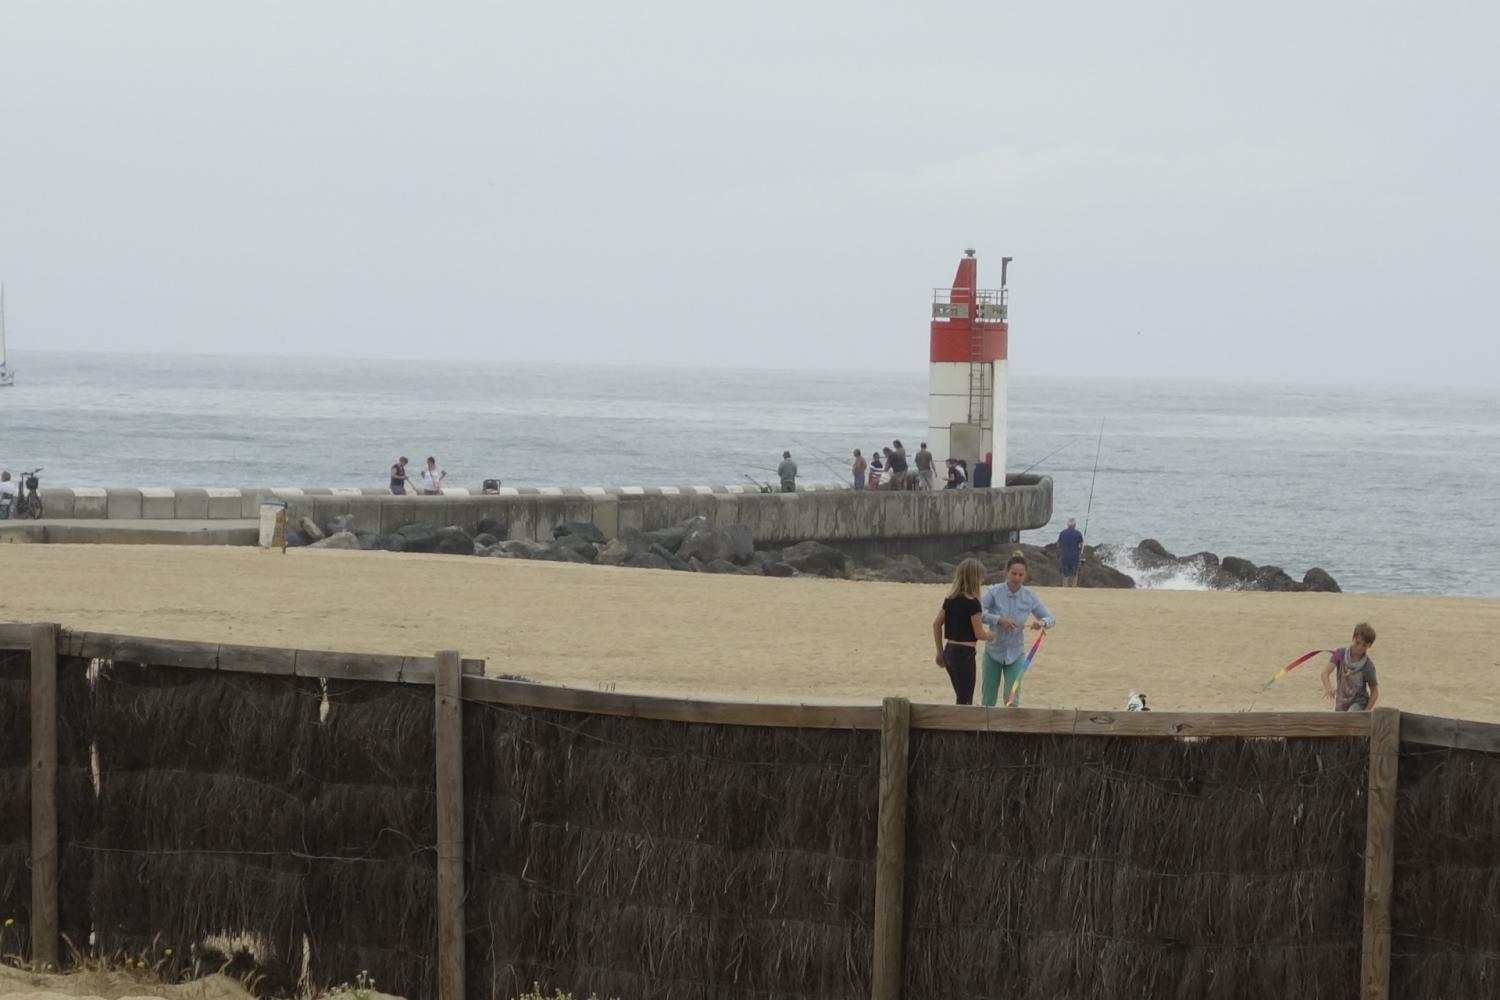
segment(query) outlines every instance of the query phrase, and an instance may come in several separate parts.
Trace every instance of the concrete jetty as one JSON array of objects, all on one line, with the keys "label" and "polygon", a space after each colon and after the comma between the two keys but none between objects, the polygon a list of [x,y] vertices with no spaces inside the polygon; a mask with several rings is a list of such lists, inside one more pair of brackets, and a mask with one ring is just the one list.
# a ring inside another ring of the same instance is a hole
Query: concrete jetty
[{"label": "concrete jetty", "polygon": [[1010,476],[1005,487],[946,491],[858,491],[836,484],[809,484],[792,493],[761,493],[751,486],[721,485],[502,488],[496,495],[454,486],[440,496],[394,496],[378,488],[82,488],[41,490],[46,519],[38,521],[0,520],[0,541],[225,544],[255,544],[263,504],[285,504],[292,525],[306,516],[323,525],[336,516],[350,515],[356,530],[388,536],[406,524],[457,525],[473,531],[483,521],[500,526],[508,539],[551,541],[554,527],[567,523],[590,523],[610,538],[629,528],[648,532],[700,516],[719,526],[746,525],[760,547],[778,547],[806,540],[822,541],[856,556],[875,551],[935,558],[1013,537],[1017,531],[1045,526],[1052,515],[1052,479],[1044,476]]}]

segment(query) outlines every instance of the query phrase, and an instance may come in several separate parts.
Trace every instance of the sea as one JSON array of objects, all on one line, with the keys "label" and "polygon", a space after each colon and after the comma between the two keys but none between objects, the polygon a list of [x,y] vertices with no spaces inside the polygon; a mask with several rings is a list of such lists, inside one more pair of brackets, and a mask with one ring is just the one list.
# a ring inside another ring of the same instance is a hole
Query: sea
[{"label": "sea", "polygon": [[[793,452],[805,480],[846,479],[851,449],[873,450],[898,438],[913,448],[924,434],[927,400],[926,369],[897,373],[743,370],[422,361],[16,352],[17,385],[0,390],[0,469],[41,469],[43,486],[381,486],[395,457],[437,458],[452,482],[476,489],[485,477],[513,485],[690,485],[770,480],[783,449]],[[1500,596],[1500,392],[1494,389],[1014,376],[1011,381],[1008,471],[1050,475],[1055,483],[1054,522],[1022,539],[1044,544],[1073,516],[1092,543],[1131,545],[1149,536],[1180,555],[1205,550],[1281,566],[1295,577],[1318,565],[1349,591]],[[1149,586],[1191,588],[1192,578],[1142,577]]]}]

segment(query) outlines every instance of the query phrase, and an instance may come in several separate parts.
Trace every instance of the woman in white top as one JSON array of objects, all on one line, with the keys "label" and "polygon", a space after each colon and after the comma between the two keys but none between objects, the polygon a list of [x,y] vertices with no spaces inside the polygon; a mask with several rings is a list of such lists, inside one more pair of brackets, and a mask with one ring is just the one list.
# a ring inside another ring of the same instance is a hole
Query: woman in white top
[{"label": "woman in white top", "polygon": [[429,456],[426,461],[426,468],[421,472],[422,495],[442,495],[442,483],[446,476],[446,470],[439,470],[434,457]]}]

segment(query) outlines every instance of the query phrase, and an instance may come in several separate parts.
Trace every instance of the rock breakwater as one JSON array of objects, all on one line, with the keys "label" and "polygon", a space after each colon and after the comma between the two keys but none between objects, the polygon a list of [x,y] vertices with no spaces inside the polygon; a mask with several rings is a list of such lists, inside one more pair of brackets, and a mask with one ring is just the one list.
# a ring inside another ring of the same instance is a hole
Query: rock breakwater
[{"label": "rock breakwater", "polygon": [[[494,521],[481,521],[472,532],[458,526],[405,525],[390,536],[356,531],[351,516],[342,514],[319,526],[305,517],[289,537],[291,544],[313,547],[450,554],[711,573],[780,577],[803,576],[909,583],[944,583],[951,580],[958,563],[968,556],[979,559],[987,568],[986,583],[1000,582],[1010,557],[1018,552],[1028,558],[1030,582],[1043,586],[1060,585],[1056,547],[1004,542],[938,560],[924,560],[916,556],[872,554],[858,559],[819,541],[805,541],[779,548],[759,548],[747,525],[716,526],[700,516],[657,531],[624,530],[612,539],[588,522],[558,525],[550,542],[506,539],[507,525]],[[1134,547],[1086,546],[1078,585],[1102,589],[1169,585],[1183,589],[1339,591],[1337,583],[1323,569],[1311,569],[1298,582],[1277,566],[1260,566],[1243,559],[1204,552],[1178,557],[1151,538]]]}]

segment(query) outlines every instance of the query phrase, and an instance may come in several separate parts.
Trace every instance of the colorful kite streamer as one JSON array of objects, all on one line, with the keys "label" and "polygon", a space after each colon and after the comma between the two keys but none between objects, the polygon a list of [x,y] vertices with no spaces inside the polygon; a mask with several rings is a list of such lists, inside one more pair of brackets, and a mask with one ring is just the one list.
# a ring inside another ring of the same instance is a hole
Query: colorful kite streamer
[{"label": "colorful kite streamer", "polygon": [[1336,651],[1325,649],[1316,649],[1305,654],[1292,661],[1281,669],[1265,684],[1263,689],[1267,689],[1277,681],[1286,676],[1299,665],[1320,654],[1332,654]]},{"label": "colorful kite streamer", "polygon": [[1029,668],[1039,649],[1046,634],[1046,629],[1042,628],[1039,633],[1027,656],[1020,672],[1011,686],[1010,690],[1007,694],[1006,702],[1007,706],[1013,704],[1022,678]]}]

